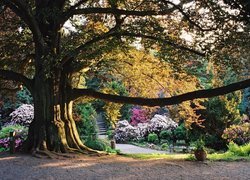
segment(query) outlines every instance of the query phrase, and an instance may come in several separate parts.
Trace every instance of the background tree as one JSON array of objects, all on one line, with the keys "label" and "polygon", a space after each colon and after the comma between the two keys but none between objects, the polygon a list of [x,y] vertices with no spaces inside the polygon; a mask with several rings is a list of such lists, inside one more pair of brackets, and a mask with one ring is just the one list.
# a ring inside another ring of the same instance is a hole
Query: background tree
[{"label": "background tree", "polygon": [[[88,96],[114,102],[135,104],[151,106],[161,106],[180,103],[180,102],[197,98],[212,97],[250,86],[250,79],[220,88],[207,90],[202,90],[168,98],[158,98],[154,99],[127,97],[106,94],[97,92],[91,89],[80,89],[73,83],[76,73],[85,68],[96,68],[101,60],[104,53],[120,48],[125,51],[127,46],[139,39],[141,44],[146,49],[154,47],[164,54],[163,58],[175,64],[184,62],[192,56],[203,56],[212,49],[205,50],[212,42],[201,43],[204,38],[199,41],[189,44],[181,38],[183,29],[195,33],[197,37],[207,37],[205,32],[213,31],[214,37],[220,37],[220,30],[229,30],[227,21],[230,15],[225,4],[221,4],[216,1],[200,1],[184,0],[177,4],[167,0],[151,1],[142,0],[138,1],[129,0],[125,1],[100,1],[96,0],[92,1],[85,0],[71,1],[61,0],[55,1],[47,0],[43,1],[37,0],[1,0],[1,16],[6,11],[16,14],[0,23],[5,26],[17,24],[10,32],[6,34],[7,29],[1,34],[1,38],[5,38],[3,50],[1,54],[1,64],[0,77],[20,82],[31,92],[34,101],[35,117],[30,127],[27,142],[27,148],[35,152],[42,150],[65,152],[85,150],[89,152],[95,152],[83,144],[80,139],[72,115],[73,100],[83,96]],[[65,25],[69,21],[73,27],[70,35],[65,36]],[[13,44],[11,40],[18,42]]]}]

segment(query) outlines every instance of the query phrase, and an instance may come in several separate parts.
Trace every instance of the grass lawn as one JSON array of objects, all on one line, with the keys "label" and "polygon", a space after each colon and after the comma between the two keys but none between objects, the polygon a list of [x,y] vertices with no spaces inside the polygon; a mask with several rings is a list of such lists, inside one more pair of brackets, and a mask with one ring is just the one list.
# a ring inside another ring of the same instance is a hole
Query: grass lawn
[{"label": "grass lawn", "polygon": [[[181,154],[177,153],[179,154],[124,154],[123,156],[135,158],[140,159],[159,159],[176,160],[195,160],[195,159],[193,154]],[[228,152],[224,152],[226,153],[218,153],[209,154],[207,155],[207,159],[211,161],[234,161],[243,160],[250,161],[250,156],[241,156],[233,155],[235,154]]]}]

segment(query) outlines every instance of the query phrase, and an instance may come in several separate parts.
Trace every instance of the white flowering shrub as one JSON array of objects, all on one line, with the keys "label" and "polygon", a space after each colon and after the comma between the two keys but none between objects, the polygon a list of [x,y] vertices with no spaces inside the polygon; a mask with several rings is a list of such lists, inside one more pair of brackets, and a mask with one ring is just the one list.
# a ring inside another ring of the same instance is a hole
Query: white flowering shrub
[{"label": "white flowering shrub", "polygon": [[138,131],[137,133],[137,128],[132,126],[132,125],[129,124],[127,120],[122,120],[124,121],[119,121],[117,124],[117,128],[115,129],[115,133],[114,137],[117,142],[125,142],[131,140],[135,140],[137,137]]},{"label": "white flowering shrub", "polygon": [[149,122],[144,123],[140,123],[135,126],[130,125],[128,121],[127,120],[119,121],[115,130],[115,135],[114,137],[117,142],[122,142],[133,141],[141,139],[144,139],[150,133],[154,133],[158,134],[163,130],[172,130],[174,129],[179,125],[170,118],[166,116],[156,114]]},{"label": "white flowering shrub", "polygon": [[34,107],[32,105],[28,104],[23,104],[14,111],[10,114],[11,120],[11,124],[18,124],[22,125],[27,126],[31,123],[34,118]]},{"label": "white flowering shrub", "polygon": [[153,133],[157,133],[157,135],[160,131],[165,130],[172,130],[174,129],[179,125],[170,118],[166,116],[156,114],[150,121],[149,123],[148,132]]}]

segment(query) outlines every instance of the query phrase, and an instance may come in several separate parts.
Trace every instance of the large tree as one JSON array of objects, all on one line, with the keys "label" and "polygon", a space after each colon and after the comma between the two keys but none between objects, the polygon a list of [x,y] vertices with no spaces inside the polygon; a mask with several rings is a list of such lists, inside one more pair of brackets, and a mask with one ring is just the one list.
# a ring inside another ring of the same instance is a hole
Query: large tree
[{"label": "large tree", "polygon": [[[60,0],[1,0],[1,28],[0,32],[1,40],[0,78],[11,80],[22,83],[29,89],[34,99],[35,117],[30,127],[27,142],[27,148],[35,153],[44,150],[61,152],[78,151],[95,152],[83,144],[79,137],[72,114],[73,101],[79,97],[86,96],[119,103],[127,103],[150,106],[162,106],[174,104],[193,99],[210,97],[224,94],[250,86],[250,80],[246,80],[223,87],[206,90],[201,90],[167,98],[155,98],[125,97],[97,92],[91,89],[80,89],[74,84],[75,74],[87,68],[96,69],[106,53],[118,48],[126,51],[128,46],[136,42],[146,50],[154,48],[164,55],[160,56],[176,64],[180,63],[189,58],[207,57],[212,51],[211,45],[218,40],[222,41],[232,27],[236,28],[245,18],[239,20],[226,8],[230,7],[218,0],[208,1],[202,1],[184,0],[180,1],[156,0],[151,1],[145,0],[78,0],[74,1]],[[183,34],[189,31],[197,37],[201,37],[195,42],[189,43],[181,38]],[[204,41],[209,31],[214,37],[213,41]],[[65,34],[67,24],[70,28],[68,34]],[[227,23],[230,19],[235,22],[234,25]]]}]

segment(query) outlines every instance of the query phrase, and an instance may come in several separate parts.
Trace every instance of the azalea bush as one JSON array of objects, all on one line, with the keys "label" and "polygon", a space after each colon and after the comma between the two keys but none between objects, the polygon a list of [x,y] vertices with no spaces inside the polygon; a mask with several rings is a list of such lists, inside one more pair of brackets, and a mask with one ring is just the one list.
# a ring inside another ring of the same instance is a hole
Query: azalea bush
[{"label": "azalea bush", "polygon": [[139,132],[137,128],[132,126],[132,124],[131,126],[127,120],[122,120],[124,121],[119,121],[117,124],[117,126],[115,130],[115,134],[114,137],[117,143],[118,142],[123,142],[132,141],[136,140],[140,138]]},{"label": "azalea bush", "polygon": [[134,107],[131,111],[132,113],[131,117],[130,124],[134,126],[138,125],[140,123],[144,123],[148,121],[149,121],[147,113],[145,109],[141,109],[141,108]]},{"label": "azalea bush", "polygon": [[166,116],[162,115],[159,115],[157,114],[150,120],[148,130],[150,133],[154,133],[159,134],[161,131],[166,130],[172,130],[176,128],[179,125],[170,118]]},{"label": "azalea bush", "polygon": [[119,121],[115,130],[115,135],[114,137],[117,142],[138,141],[136,140],[145,139],[150,133],[154,133],[158,135],[161,131],[166,130],[172,130],[174,129],[179,125],[170,118],[162,115],[158,115],[156,114],[149,122],[143,123],[138,123],[137,126],[132,126],[128,121],[124,120],[123,121]]},{"label": "azalea bush", "polygon": [[[0,152],[7,151],[9,150],[10,144],[10,138],[8,137],[6,138],[0,139]],[[15,140],[15,150],[18,151],[20,150],[22,145],[24,141],[22,138],[18,137],[16,137]]]},{"label": "azalea bush", "polygon": [[28,133],[28,129],[27,127],[16,124],[12,125],[6,125],[3,127],[2,128],[0,132],[0,151],[7,151],[9,149],[10,143],[10,138],[9,136],[10,132],[14,131],[15,133],[15,145],[16,151],[20,150],[22,146],[22,145],[26,138]]},{"label": "azalea bush", "polygon": [[33,121],[34,117],[34,107],[32,105],[28,104],[23,104],[15,110],[9,115],[11,118],[11,123],[9,124],[18,124],[26,126],[30,126],[28,125]]},{"label": "azalea bush", "polygon": [[223,133],[222,138],[226,139],[229,142],[233,141],[234,142],[239,145],[242,145],[250,142],[250,123],[243,123],[245,124],[236,125],[232,125],[228,128],[225,129]]},{"label": "azalea bush", "polygon": [[15,145],[16,151],[20,150],[22,146],[23,143],[27,137],[28,131],[28,127],[34,118],[34,109],[32,105],[28,104],[23,104],[20,106],[9,115],[10,117],[10,121],[4,124],[0,132],[0,151],[6,151],[9,149],[10,143],[10,136],[9,138],[10,132],[15,132]]}]

